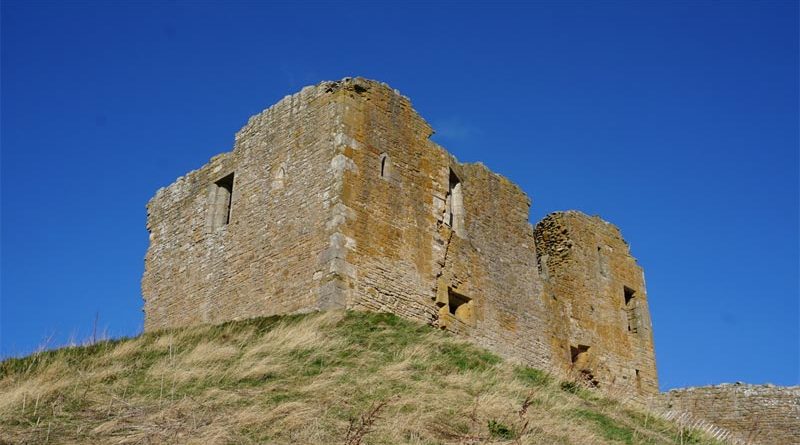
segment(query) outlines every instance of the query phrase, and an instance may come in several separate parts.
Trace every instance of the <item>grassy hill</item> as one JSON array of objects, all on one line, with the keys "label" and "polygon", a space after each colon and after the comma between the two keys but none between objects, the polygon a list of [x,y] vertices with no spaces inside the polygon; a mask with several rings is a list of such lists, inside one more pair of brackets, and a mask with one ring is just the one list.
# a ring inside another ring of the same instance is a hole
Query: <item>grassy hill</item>
[{"label": "grassy hill", "polygon": [[176,443],[237,444],[654,444],[714,443],[698,432],[685,430],[652,415],[632,409],[568,382],[557,382],[541,371],[514,365],[448,334],[386,314],[331,312],[306,315],[264,318],[146,334],[135,338],[49,351],[0,363],[0,444],[49,443],[124,444]]}]

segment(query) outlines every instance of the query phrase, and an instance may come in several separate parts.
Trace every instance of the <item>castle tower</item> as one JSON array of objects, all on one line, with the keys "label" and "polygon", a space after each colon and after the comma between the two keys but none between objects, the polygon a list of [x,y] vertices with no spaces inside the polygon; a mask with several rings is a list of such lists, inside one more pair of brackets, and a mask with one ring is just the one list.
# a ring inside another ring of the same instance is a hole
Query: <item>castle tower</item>
[{"label": "castle tower", "polygon": [[[358,78],[304,88],[254,117],[236,134],[234,149],[161,189],[148,204],[148,226],[151,236],[142,283],[146,330],[261,316],[338,308],[391,312],[457,333],[502,355],[563,375],[576,367],[567,347],[585,345],[615,355],[592,375],[600,386],[624,383],[627,390],[641,395],[657,390],[644,284],[617,273],[640,272],[616,230],[608,232],[609,278],[584,274],[580,267],[564,266],[547,258],[550,237],[534,231],[529,222],[530,199],[514,184],[480,164],[463,164],[431,140],[432,129],[413,109],[409,100],[384,84]],[[551,302],[551,287],[573,292],[560,298],[583,302],[604,279],[614,286],[623,282],[634,291],[643,341],[634,354],[606,346],[606,321],[580,324],[580,329],[565,326],[573,312]],[[596,238],[574,236],[578,251],[596,249]],[[640,378],[623,382],[630,369],[639,369]],[[652,368],[646,366],[648,349]]]},{"label": "castle tower", "polygon": [[658,390],[651,324],[643,272],[629,252],[629,248],[616,227],[598,218],[571,211],[548,215],[536,225],[535,233],[542,277],[545,283],[545,296],[552,319],[551,346],[563,371],[584,378],[592,384],[632,389],[636,393],[657,394]]}]

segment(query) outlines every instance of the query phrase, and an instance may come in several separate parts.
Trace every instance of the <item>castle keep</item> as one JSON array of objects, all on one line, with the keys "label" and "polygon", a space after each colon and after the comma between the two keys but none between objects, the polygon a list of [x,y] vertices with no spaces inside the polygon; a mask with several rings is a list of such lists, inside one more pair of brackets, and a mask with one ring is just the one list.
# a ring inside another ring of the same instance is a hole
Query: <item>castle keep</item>
[{"label": "castle keep", "polygon": [[147,205],[150,240],[142,283],[146,330],[253,317],[339,308],[390,312],[451,331],[500,354],[563,375],[574,375],[602,388],[614,388],[638,397],[658,393],[651,324],[643,274],[616,226],[574,211],[550,214],[534,227],[528,222],[531,201],[519,187],[480,164],[463,164],[430,139],[433,129],[414,111],[409,100],[382,83],[356,78],[307,87],[252,118],[236,135],[234,148],[159,191]]}]

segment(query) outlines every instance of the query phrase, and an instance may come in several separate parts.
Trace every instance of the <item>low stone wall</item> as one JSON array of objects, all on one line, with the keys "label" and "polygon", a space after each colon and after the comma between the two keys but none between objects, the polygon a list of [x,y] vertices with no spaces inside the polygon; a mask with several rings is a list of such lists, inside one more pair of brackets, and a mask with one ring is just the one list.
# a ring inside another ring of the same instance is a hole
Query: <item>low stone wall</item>
[{"label": "low stone wall", "polygon": [[733,443],[769,445],[800,445],[800,386],[782,387],[771,385],[752,385],[736,383],[673,390],[659,395],[662,406],[674,419],[683,416],[688,422],[700,420],[705,421],[731,432],[724,438]]}]

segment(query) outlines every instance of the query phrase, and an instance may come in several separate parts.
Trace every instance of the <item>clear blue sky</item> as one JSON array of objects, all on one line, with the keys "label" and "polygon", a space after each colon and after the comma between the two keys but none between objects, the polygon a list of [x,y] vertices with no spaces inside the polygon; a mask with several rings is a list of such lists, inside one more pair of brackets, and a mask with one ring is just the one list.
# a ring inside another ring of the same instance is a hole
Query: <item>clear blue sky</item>
[{"label": "clear blue sky", "polygon": [[142,329],[140,281],[147,242],[145,203],[159,188],[232,146],[234,132],[252,115],[308,84],[355,75],[381,80],[402,91],[438,132],[434,138],[463,161],[479,161],[516,182],[533,198],[532,223],[554,210],[575,209],[602,216],[620,227],[646,273],[661,386],[665,388],[735,381],[799,384],[798,207],[798,2],[576,2],[401,4],[302,2],[269,5],[265,2],[47,2],[6,0],[2,1],[2,315],[2,355],[28,353],[52,336],[51,346],[89,336],[95,314],[112,335],[133,335]]}]

